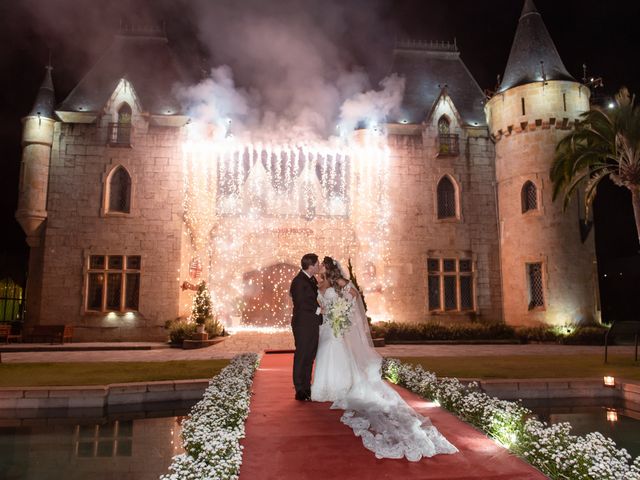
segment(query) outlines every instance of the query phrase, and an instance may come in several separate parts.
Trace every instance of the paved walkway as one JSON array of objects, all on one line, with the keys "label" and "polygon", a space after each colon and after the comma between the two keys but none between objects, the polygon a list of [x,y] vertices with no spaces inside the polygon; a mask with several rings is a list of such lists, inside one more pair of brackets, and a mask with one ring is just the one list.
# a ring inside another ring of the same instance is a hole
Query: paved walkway
[{"label": "paved walkway", "polygon": [[246,437],[242,442],[244,449],[240,480],[264,479],[297,480],[356,479],[360,480],[387,479],[458,479],[508,480],[545,479],[542,474],[489,439],[477,430],[438,407],[403,389],[398,388],[399,393],[416,410],[431,419],[433,424],[461,451],[452,455],[440,455],[414,463],[403,460],[377,460],[373,453],[363,447],[361,440],[353,434],[352,430],[338,421],[343,411],[329,410],[330,403],[300,402],[294,401],[291,380],[292,354],[268,354],[263,357],[255,378],[249,416],[246,425]]},{"label": "paved walkway", "polygon": [[[138,342],[118,343],[101,343],[97,345],[116,347],[137,346],[154,347],[149,350],[137,350],[26,352],[3,352],[1,356],[3,363],[19,362],[78,362],[198,360],[229,358],[243,352],[261,352],[265,350],[286,350],[295,348],[291,332],[264,333],[250,332],[240,332],[227,337],[224,341],[208,348],[192,350],[184,350],[177,348],[168,348],[166,344]],[[593,346],[573,346],[538,344],[524,345],[505,344],[489,345],[391,345],[377,349],[380,354],[387,357],[433,357],[444,356],[457,357],[523,355],[582,355],[586,354],[603,355],[603,347]],[[633,355],[633,346],[610,346],[610,354],[618,354]],[[27,344],[2,345],[4,349],[23,348]],[[96,345],[73,343],[78,347],[84,345],[88,347]],[[42,344],[50,347],[50,344]]]}]

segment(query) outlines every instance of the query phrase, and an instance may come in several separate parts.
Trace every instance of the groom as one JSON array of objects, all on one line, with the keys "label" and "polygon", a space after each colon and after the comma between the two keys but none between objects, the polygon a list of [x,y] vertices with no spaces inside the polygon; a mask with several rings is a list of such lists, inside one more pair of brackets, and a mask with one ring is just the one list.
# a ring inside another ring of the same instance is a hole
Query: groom
[{"label": "groom", "polygon": [[319,327],[322,322],[321,310],[317,300],[317,282],[314,276],[320,269],[318,255],[310,253],[303,256],[301,260],[301,270],[293,280],[290,287],[290,292],[293,302],[292,328],[296,347],[294,356],[293,373],[293,380],[296,393],[295,399],[301,401],[309,401],[311,394],[311,379],[313,364],[318,347]]}]

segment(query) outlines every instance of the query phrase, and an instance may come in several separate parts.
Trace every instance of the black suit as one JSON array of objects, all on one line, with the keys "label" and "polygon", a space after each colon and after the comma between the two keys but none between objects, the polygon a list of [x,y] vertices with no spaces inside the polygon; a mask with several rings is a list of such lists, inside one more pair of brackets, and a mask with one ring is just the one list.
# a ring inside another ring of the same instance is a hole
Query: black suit
[{"label": "black suit", "polygon": [[313,364],[317,352],[319,333],[319,327],[322,322],[322,316],[316,313],[319,306],[317,300],[317,284],[301,270],[291,283],[290,291],[293,301],[292,327],[296,348],[294,357],[293,380],[296,393],[308,396],[310,392],[311,379]]}]

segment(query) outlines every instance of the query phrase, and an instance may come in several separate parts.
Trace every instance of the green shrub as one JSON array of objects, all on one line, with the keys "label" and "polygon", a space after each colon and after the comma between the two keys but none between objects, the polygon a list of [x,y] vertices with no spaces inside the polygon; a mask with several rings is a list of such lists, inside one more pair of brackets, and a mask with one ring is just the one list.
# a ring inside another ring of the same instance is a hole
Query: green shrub
[{"label": "green shrub", "polygon": [[517,337],[521,343],[542,342],[558,342],[558,335],[551,327],[539,325],[541,326],[527,327],[517,327],[515,332]]},{"label": "green shrub", "polygon": [[524,327],[515,327],[499,322],[479,323],[481,322],[444,324],[439,322],[413,323],[380,322],[371,325],[371,333],[373,338],[384,338],[389,343],[407,341],[457,341],[480,340],[518,340],[522,343],[540,342],[564,344],[603,345],[607,327],[593,326],[578,327],[569,334],[562,333],[562,329],[556,329],[546,326]]},{"label": "green shrub", "polygon": [[[197,324],[185,318],[179,318],[165,322],[165,327],[169,332],[170,344],[182,345],[183,341],[192,337],[197,332]],[[209,338],[226,335],[226,332],[222,324],[215,318],[211,318],[206,320],[204,325],[205,331],[209,336]]]},{"label": "green shrub", "polygon": [[170,343],[174,344],[181,345],[185,339],[189,339],[192,335],[196,333],[196,324],[187,320],[188,319],[181,318],[168,322],[168,327],[169,333]]},{"label": "green shrub", "polygon": [[503,323],[496,322],[486,323],[459,323],[448,325],[436,322],[422,323],[409,323],[382,322],[372,325],[372,334],[373,338],[384,337],[386,341],[444,341],[467,340],[483,340],[512,339],[516,337],[514,328]]},{"label": "green shrub", "polygon": [[605,337],[608,328],[600,326],[590,326],[586,327],[581,327],[577,329],[571,334],[560,338],[560,342],[564,344],[579,345],[604,345]]},{"label": "green shrub", "polygon": [[205,330],[208,334],[209,338],[227,335],[223,325],[220,323],[216,317],[214,317],[205,321]]}]

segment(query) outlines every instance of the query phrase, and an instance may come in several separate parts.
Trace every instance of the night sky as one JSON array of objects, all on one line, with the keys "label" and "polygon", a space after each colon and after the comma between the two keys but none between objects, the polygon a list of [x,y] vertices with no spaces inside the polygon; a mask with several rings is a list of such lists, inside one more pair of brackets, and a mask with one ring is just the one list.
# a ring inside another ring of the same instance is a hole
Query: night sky
[{"label": "night sky", "polygon": [[[0,113],[0,159],[3,169],[0,179],[1,205],[0,270],[25,271],[28,251],[22,231],[13,216],[16,208],[20,150],[21,119],[30,109],[51,50],[57,101],[61,101],[108,46],[122,21],[134,23],[165,22],[168,38],[180,54],[206,56],[206,48],[198,47],[193,4],[206,5],[204,0],[109,1],[81,0],[23,0],[0,2],[0,55],[2,98]],[[463,60],[482,88],[495,89],[497,74],[503,74],[523,2],[519,0],[400,0],[348,1],[327,4],[347,9],[346,23],[353,26],[336,39],[351,53],[351,60],[363,64],[373,76],[382,75],[394,38],[457,41]],[[598,96],[611,96],[623,84],[633,92],[640,93],[640,42],[637,36],[637,20],[640,16],[640,2],[628,1],[604,2],[600,0],[535,0],[536,4],[568,70],[577,80],[583,77],[582,64],[588,65],[588,76],[603,77],[604,87],[594,92]],[[600,189],[595,208],[596,237],[604,312],[611,318],[631,314],[632,302],[624,302],[628,311],[621,312],[617,295],[637,297],[640,281],[640,255],[629,192],[608,182]],[[300,1],[296,5],[313,5],[314,15],[323,16],[323,2]],[[357,23],[367,20],[372,30],[365,30]],[[216,65],[216,58],[208,58],[210,65]],[[242,5],[244,0],[237,0],[234,5]]]}]

